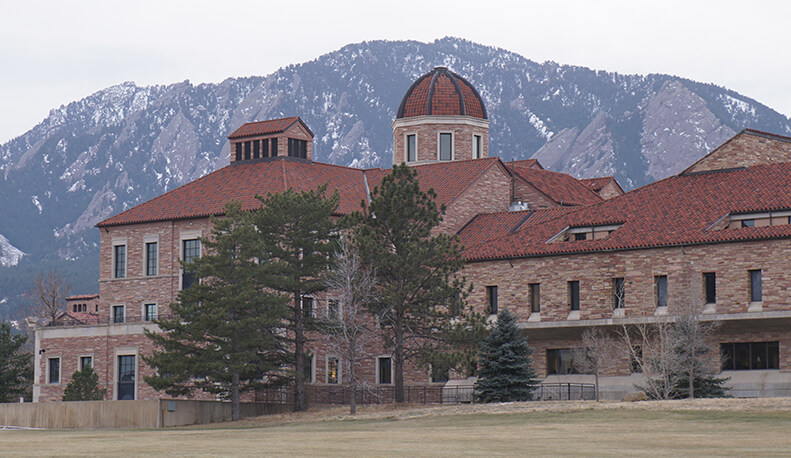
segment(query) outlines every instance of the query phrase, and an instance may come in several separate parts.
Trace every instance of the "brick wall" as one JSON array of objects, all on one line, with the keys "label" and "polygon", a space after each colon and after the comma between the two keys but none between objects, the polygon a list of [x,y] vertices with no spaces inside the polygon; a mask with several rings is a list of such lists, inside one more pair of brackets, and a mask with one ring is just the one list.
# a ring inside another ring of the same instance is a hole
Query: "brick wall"
[{"label": "brick wall", "polygon": [[791,161],[791,142],[773,138],[749,132],[742,132],[731,139],[691,166],[686,172],[697,172],[750,166],[764,164],[786,162]]},{"label": "brick wall", "polygon": [[[439,161],[438,136],[440,132],[453,132],[453,160],[465,160],[472,159],[472,143],[473,135],[482,135],[482,151],[481,158],[489,157],[488,124],[482,124],[482,120],[466,123],[468,117],[436,117],[426,116],[419,120],[410,117],[408,121],[397,120],[394,124],[394,132],[393,165],[406,161],[406,151],[405,147],[406,135],[417,134],[417,163],[434,162]],[[435,122],[442,119],[446,122]],[[450,119],[454,123],[448,123]]]},{"label": "brick wall", "polygon": [[507,211],[510,203],[511,185],[511,178],[497,162],[486,171],[452,202],[448,206],[445,217],[437,229],[438,232],[449,233],[455,233],[475,216],[480,213],[490,212]]}]

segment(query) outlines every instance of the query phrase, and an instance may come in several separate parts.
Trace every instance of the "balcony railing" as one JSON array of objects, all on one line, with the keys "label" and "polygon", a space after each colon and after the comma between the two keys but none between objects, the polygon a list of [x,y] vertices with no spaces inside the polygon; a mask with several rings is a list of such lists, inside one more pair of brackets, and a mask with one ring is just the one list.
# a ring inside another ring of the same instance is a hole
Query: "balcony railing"
[{"label": "balcony railing", "polygon": [[[152,320],[147,320],[142,316],[125,316],[123,320],[117,320],[112,317],[102,316],[91,316],[84,318],[65,317],[61,319],[51,321],[44,327],[63,327],[86,326],[99,326],[131,324],[139,324],[152,323]],[[160,315],[155,319],[173,319],[174,315]]]}]

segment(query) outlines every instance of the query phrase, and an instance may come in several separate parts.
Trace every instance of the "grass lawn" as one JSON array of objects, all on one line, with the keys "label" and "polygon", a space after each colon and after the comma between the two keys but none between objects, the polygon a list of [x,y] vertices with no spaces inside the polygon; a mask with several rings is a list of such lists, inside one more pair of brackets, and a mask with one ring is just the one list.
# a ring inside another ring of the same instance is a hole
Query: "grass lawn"
[{"label": "grass lawn", "polygon": [[170,455],[174,456],[219,455],[336,456],[445,456],[586,455],[716,455],[720,456],[791,455],[791,410],[783,403],[758,409],[744,408],[734,400],[724,409],[706,407],[705,400],[694,403],[601,403],[553,404],[546,408],[536,407],[539,402],[522,409],[519,405],[493,406],[450,407],[380,410],[353,418],[336,411],[316,416],[281,416],[228,424],[158,430],[46,431],[0,431],[0,456],[50,455]]}]

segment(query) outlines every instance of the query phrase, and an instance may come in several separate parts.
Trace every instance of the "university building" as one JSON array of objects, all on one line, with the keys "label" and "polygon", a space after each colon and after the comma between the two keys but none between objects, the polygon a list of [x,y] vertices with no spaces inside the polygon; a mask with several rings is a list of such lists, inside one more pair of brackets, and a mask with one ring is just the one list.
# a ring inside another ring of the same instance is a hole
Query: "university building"
[{"label": "university building", "polygon": [[[469,303],[492,316],[505,308],[515,313],[535,352],[532,360],[541,378],[549,382],[590,382],[591,375],[577,374],[571,364],[572,349],[580,345],[582,330],[593,326],[613,330],[629,324],[664,322],[690,304],[702,307],[704,320],[720,322],[711,357],[722,357],[722,368],[736,394],[750,397],[791,393],[791,138],[750,130],[744,130],[679,174],[626,193],[612,177],[578,180],[569,175],[545,170],[537,160],[503,162],[489,151],[488,115],[480,95],[466,79],[440,66],[416,80],[404,95],[393,124],[393,162],[414,166],[423,189],[433,188],[448,211],[438,230],[458,235],[466,248],[464,275],[474,286]],[[245,124],[229,135],[230,165],[96,224],[100,234],[100,296],[73,296],[60,319],[36,330],[34,401],[59,401],[73,372],[90,363],[111,399],[143,399],[163,397],[142,380],[153,371],[139,358],[153,349],[142,330],[158,328],[151,321],[167,314],[179,291],[195,281],[178,263],[202,255],[200,238],[210,235],[210,216],[222,215],[224,203],[234,198],[251,211],[261,203],[254,196],[287,189],[306,190],[325,184],[340,195],[339,216],[355,211],[388,172],[387,168],[357,169],[312,161],[313,132],[298,116]],[[610,397],[619,397],[640,380],[626,351],[607,366],[601,390]],[[309,382],[314,385],[344,384],[338,358],[313,347]],[[391,357],[384,348],[362,371],[372,386],[393,383]],[[408,384],[441,386],[447,381],[423,367],[411,367],[405,378]],[[333,305],[332,293],[305,300],[315,314],[326,314]]]}]

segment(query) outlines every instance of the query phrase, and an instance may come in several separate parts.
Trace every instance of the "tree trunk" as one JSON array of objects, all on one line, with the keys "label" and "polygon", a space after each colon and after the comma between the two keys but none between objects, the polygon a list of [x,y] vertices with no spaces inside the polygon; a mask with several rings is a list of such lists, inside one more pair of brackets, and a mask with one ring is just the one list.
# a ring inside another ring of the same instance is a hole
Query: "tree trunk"
[{"label": "tree trunk", "polygon": [[689,375],[688,390],[689,388],[688,397],[689,399],[693,399],[695,398],[694,393],[694,365],[690,366]]},{"label": "tree trunk", "polygon": [[294,308],[295,312],[294,320],[295,344],[295,400],[294,411],[303,411],[307,409],[306,402],[304,346],[303,328],[304,328],[301,300],[299,292],[295,292],[294,300],[295,304]]},{"label": "tree trunk", "polygon": [[240,377],[238,371],[234,371],[232,375],[232,388],[231,392],[232,414],[232,421],[236,421],[240,420],[241,416],[240,409]]},{"label": "tree trunk", "polygon": [[402,326],[400,320],[396,322],[395,330],[394,369],[394,391],[395,403],[402,403],[405,401],[404,390],[404,376],[403,372],[404,360],[404,339]]},{"label": "tree trunk", "polygon": [[599,372],[598,368],[594,371],[595,379],[595,398],[596,402],[600,402],[599,378]]},{"label": "tree trunk", "polygon": [[356,338],[352,336],[349,343],[350,343],[349,360],[349,378],[351,391],[350,406],[350,414],[356,414],[356,392],[357,384],[355,367],[356,361]]}]

